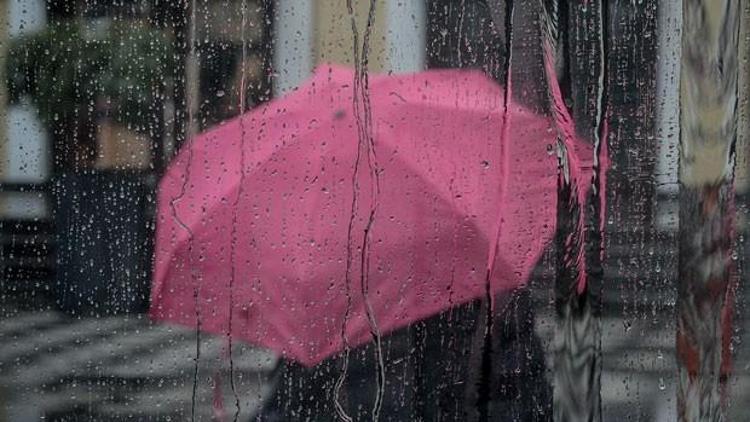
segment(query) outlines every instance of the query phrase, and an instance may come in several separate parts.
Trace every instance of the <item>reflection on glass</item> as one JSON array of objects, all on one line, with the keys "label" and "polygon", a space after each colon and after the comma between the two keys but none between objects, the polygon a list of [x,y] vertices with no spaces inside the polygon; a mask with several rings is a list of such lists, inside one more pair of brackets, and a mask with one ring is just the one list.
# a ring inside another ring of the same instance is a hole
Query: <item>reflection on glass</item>
[{"label": "reflection on glass", "polygon": [[736,261],[732,259],[734,244],[734,151],[737,133],[737,107],[738,43],[740,16],[738,2],[686,1],[683,5],[683,46],[681,66],[680,115],[680,252],[678,290],[678,323],[676,337],[678,377],[677,413],[680,421],[725,420],[728,401],[727,391],[731,368],[731,343],[735,284]]},{"label": "reflection on glass", "polygon": [[101,1],[15,0],[0,3],[0,340],[0,421],[141,420],[163,421],[430,420],[572,421],[583,420],[747,420],[745,363],[750,354],[743,341],[747,248],[747,53],[748,9],[735,0],[588,2],[481,0],[257,0]]}]

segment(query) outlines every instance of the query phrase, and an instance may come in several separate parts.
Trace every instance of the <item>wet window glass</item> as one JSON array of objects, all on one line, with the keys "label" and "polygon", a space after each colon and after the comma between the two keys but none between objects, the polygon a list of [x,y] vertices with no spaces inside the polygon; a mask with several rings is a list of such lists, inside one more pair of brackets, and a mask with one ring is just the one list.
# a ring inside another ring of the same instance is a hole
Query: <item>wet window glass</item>
[{"label": "wet window glass", "polygon": [[9,0],[0,2],[0,421],[605,421],[691,421],[746,420],[750,357],[745,335],[750,181],[748,104],[750,9],[738,0],[601,1],[515,0]]}]

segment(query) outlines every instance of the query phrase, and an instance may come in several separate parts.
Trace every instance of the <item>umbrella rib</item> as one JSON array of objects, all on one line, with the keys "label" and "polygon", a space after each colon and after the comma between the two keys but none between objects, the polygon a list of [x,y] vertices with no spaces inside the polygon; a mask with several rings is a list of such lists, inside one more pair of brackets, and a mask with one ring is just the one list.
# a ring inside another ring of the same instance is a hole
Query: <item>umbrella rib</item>
[{"label": "umbrella rib", "polygon": [[501,158],[503,162],[500,171],[504,173],[501,179],[499,210],[497,218],[495,238],[491,240],[488,258],[485,285],[485,299],[487,303],[487,312],[485,316],[485,329],[483,342],[482,363],[482,369],[480,377],[480,391],[478,402],[480,420],[490,420],[489,408],[492,367],[492,346],[493,316],[495,306],[491,283],[492,278],[495,268],[496,257],[502,231],[502,211],[507,188],[508,162],[507,145],[510,128],[510,101],[512,94],[512,60],[514,4],[513,0],[506,0],[507,9],[505,26],[506,34],[506,47],[507,55],[505,63],[505,87],[503,101],[503,114],[501,134]]}]

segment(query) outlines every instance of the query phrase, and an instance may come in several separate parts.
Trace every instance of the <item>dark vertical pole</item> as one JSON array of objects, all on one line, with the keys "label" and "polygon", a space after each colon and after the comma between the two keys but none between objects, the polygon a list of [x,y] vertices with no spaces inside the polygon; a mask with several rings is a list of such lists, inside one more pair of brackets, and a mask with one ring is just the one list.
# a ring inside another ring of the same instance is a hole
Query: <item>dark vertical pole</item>
[{"label": "dark vertical pole", "polygon": [[274,97],[272,76],[274,73],[273,63],[274,45],[275,41],[273,36],[276,23],[274,19],[275,13],[275,1],[271,0],[259,0],[263,11],[263,29],[262,44],[259,48],[263,58],[263,74],[260,81],[255,82],[260,86],[257,102],[264,102],[269,100]]},{"label": "dark vertical pole", "polygon": [[178,151],[188,138],[190,128],[189,115],[191,114],[189,108],[190,74],[191,41],[190,28],[191,4],[190,0],[177,0],[171,5],[169,16],[174,33],[175,53],[175,63],[173,75],[173,90],[172,94],[174,102],[174,152]]},{"label": "dark vertical pole", "polygon": [[164,116],[165,118],[164,107],[166,106],[165,85],[165,79],[169,76],[164,74],[157,88],[158,92],[152,106],[151,114],[152,116],[150,139],[151,137],[151,154],[152,170],[158,179],[163,173],[166,167],[165,146],[166,136]]}]

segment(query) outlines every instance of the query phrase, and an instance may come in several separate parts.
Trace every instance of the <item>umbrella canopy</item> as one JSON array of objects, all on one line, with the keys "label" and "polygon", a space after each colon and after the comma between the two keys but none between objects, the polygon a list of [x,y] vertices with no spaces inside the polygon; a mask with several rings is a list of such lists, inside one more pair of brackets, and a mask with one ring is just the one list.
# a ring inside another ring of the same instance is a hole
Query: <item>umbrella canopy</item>
[{"label": "umbrella canopy", "polygon": [[[478,71],[442,70],[406,75],[370,76],[368,91],[371,115],[355,112],[353,70],[328,66],[319,68],[311,80],[296,91],[196,137],[178,155],[160,183],[155,265],[151,310],[152,318],[191,325],[210,332],[224,333],[276,351],[303,364],[312,365],[333,354],[449,308],[487,294],[497,294],[523,286],[555,229],[557,182],[556,132],[553,121],[511,102],[506,113],[502,88]],[[590,158],[591,150],[577,145],[580,154]],[[493,268],[488,284],[487,268]]]}]

